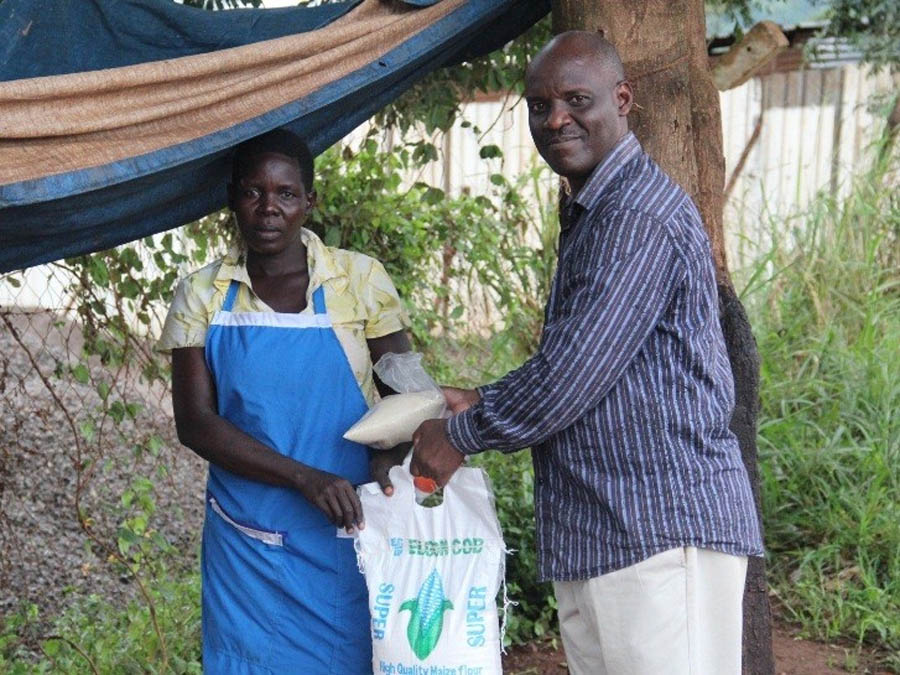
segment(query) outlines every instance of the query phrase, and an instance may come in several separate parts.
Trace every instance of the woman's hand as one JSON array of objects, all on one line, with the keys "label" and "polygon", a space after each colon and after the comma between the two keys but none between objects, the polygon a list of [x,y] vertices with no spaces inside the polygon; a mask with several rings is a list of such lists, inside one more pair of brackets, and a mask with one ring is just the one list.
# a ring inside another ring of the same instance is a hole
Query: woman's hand
[{"label": "woman's hand", "polygon": [[332,523],[339,527],[344,527],[348,533],[352,533],[355,526],[362,530],[364,526],[364,521],[362,507],[358,496],[352,484],[342,477],[306,466],[297,478],[296,487],[308,501],[321,510]]},{"label": "woman's hand", "polygon": [[393,495],[393,487],[389,477],[389,471],[393,466],[402,464],[411,447],[411,443],[403,443],[387,450],[370,450],[370,472],[373,479],[378,482],[383,492],[387,496]]}]

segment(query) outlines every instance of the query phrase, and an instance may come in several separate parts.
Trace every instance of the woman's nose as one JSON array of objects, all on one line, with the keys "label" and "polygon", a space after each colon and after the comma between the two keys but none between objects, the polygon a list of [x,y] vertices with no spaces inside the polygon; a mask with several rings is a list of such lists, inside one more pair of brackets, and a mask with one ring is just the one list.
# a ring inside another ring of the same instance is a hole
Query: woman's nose
[{"label": "woman's nose", "polygon": [[276,196],[267,192],[263,192],[260,197],[259,204],[259,208],[265,211],[270,211],[276,209]]}]

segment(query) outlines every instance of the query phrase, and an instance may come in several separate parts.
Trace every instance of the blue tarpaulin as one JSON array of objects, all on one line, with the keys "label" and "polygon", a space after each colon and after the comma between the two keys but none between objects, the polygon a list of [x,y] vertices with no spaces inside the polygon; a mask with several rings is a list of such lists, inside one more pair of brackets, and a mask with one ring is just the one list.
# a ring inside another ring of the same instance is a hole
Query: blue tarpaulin
[{"label": "blue tarpaulin", "polygon": [[0,6],[0,272],[106,248],[184,224],[224,206],[229,150],[241,141],[283,124],[305,137],[316,154],[327,148],[431,71],[497,49],[549,12],[549,0],[360,0],[314,7],[207,12],[163,0],[4,0]]}]

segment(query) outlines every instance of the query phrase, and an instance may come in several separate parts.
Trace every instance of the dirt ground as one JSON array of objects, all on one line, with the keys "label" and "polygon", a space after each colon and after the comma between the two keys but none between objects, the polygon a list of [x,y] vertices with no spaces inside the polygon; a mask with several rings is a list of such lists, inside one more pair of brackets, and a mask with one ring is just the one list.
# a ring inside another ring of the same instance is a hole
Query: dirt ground
[{"label": "dirt ground", "polygon": [[[860,654],[852,647],[826,644],[795,638],[791,627],[776,624],[773,637],[777,675],[846,675],[850,673],[880,675],[890,672],[872,667],[875,660],[871,654]],[[532,645],[510,649],[503,659],[504,671],[507,675],[563,675],[567,670],[565,655],[561,647],[555,648],[549,642],[542,645]]]}]

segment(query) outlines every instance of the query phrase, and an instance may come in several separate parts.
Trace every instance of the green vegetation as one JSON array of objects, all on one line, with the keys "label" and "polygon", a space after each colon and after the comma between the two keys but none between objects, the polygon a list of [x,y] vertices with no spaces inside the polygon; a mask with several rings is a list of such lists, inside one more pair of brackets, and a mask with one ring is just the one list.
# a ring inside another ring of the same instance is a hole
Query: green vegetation
[{"label": "green vegetation", "polygon": [[149,587],[150,604],[140,599],[132,600],[125,609],[94,595],[78,599],[62,617],[42,622],[34,605],[0,625],[0,672],[15,675],[30,673],[118,673],[127,674],[162,673],[201,674],[200,574],[191,572],[171,575],[157,573]]},{"label": "green vegetation", "polygon": [[896,177],[880,169],[861,176],[849,198],[841,203],[824,194],[812,207],[792,246],[779,242],[754,271],[744,296],[762,358],[759,440],[765,525],[770,564],[770,579],[785,617],[802,625],[808,635],[822,639],[842,638],[879,645],[891,653],[892,667],[900,669],[900,507],[900,241],[900,200],[896,188]]}]

